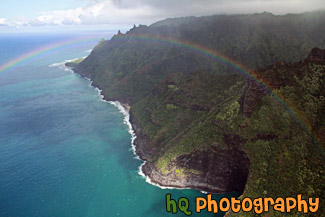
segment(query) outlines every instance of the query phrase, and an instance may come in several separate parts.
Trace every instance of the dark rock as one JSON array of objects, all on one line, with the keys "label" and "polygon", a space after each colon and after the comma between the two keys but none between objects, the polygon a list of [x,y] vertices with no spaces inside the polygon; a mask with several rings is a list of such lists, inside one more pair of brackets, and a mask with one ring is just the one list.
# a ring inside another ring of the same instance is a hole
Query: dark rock
[{"label": "dark rock", "polygon": [[[249,160],[245,152],[238,149],[224,150],[219,150],[215,147],[205,151],[198,151],[185,155],[179,156],[173,164],[175,166],[186,169],[184,173],[181,176],[172,172],[167,174],[163,174],[152,164],[148,162],[142,168],[144,173],[150,177],[152,181],[161,185],[173,187],[189,188],[205,191],[212,193],[235,192],[242,193],[245,187],[249,170]],[[192,170],[199,171],[199,173],[191,172]]]},{"label": "dark rock", "polygon": [[234,147],[238,147],[245,143],[246,143],[247,140],[243,138],[239,135],[235,134],[225,134],[224,137],[224,142],[229,146]]},{"label": "dark rock", "polygon": [[308,57],[305,61],[311,63],[325,64],[325,49],[315,48],[313,48],[309,54]]},{"label": "dark rock", "polygon": [[262,97],[267,94],[267,90],[266,90],[259,84],[256,81],[250,80],[242,99],[241,100],[243,112],[243,116],[248,118],[251,117],[252,114],[258,104],[259,104]]}]

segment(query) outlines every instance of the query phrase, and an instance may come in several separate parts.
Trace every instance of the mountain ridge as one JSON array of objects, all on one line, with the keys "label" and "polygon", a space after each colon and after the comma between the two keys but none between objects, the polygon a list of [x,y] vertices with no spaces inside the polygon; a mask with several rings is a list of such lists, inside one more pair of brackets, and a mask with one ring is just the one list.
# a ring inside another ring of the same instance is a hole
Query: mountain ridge
[{"label": "mountain ridge", "polygon": [[[108,41],[102,40],[86,59],[74,67],[74,71],[93,80],[93,84],[102,90],[106,100],[117,100],[131,105],[130,118],[137,136],[136,143],[136,152],[146,163],[142,169],[153,181],[167,186],[188,187],[211,192],[227,192],[236,191],[252,198],[264,196],[277,197],[301,193],[305,197],[319,197],[324,191],[323,180],[324,158],[321,153],[324,147],[324,92],[322,88],[324,80],[323,49],[311,49],[317,47],[324,48],[324,13],[317,12],[314,18],[312,13],[308,13],[309,19],[305,19],[306,14],[279,17],[267,14],[245,15],[252,22],[235,25],[242,16],[221,16],[224,20],[216,20],[212,17],[197,18],[193,17],[185,24],[180,24],[177,28],[144,26],[135,27],[125,34],[120,33]],[[215,49],[217,47],[233,58],[238,58],[244,66],[255,69],[250,71],[253,76],[272,89],[273,95],[264,89],[261,84],[238,73],[229,66],[222,66],[214,60],[171,44],[166,44],[153,40],[135,40],[137,35],[162,36],[189,41]],[[213,31],[217,35],[210,34],[211,24],[217,28],[229,26],[229,22],[234,24],[223,32]],[[274,95],[279,96],[289,107],[289,111]],[[319,139],[318,147],[315,146],[312,135]],[[293,114],[299,114],[305,128]],[[229,46],[232,41],[239,44]],[[263,21],[265,16],[272,20]],[[257,25],[253,21],[263,23]],[[208,24],[201,21],[209,20]],[[273,212],[274,216],[280,215]]]}]

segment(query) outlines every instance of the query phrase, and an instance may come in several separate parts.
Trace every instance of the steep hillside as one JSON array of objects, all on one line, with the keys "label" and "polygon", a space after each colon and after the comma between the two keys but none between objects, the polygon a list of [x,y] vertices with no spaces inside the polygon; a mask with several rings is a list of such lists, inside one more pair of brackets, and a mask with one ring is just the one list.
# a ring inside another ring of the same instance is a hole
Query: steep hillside
[{"label": "steep hillside", "polygon": [[[131,105],[131,120],[137,135],[137,153],[146,163],[142,169],[153,181],[163,185],[194,188],[211,192],[228,192],[235,191],[252,198],[264,196],[273,197],[295,196],[300,193],[305,197],[322,197],[325,191],[324,162],[325,126],[324,127],[325,101],[324,83],[325,77],[324,50],[316,48],[309,52],[314,47],[325,48],[325,12],[317,12],[297,15],[276,16],[267,13],[252,15],[243,15],[181,18],[162,21],[148,27],[144,26],[135,27],[125,34],[120,33],[108,41],[102,40],[87,58],[74,68],[76,72],[93,80],[95,85],[102,89],[106,99],[117,100]],[[212,56],[213,49],[230,57],[246,67],[251,68],[250,77]],[[321,200],[319,213],[324,212],[324,202]],[[243,216],[254,216],[254,213],[244,213]],[[270,211],[273,217],[281,214]]]},{"label": "steep hillside", "polygon": [[[142,25],[133,28],[125,34],[118,34],[108,41],[102,40],[85,61],[75,67],[75,71],[91,78],[97,86],[101,87],[106,97],[110,99],[116,99],[133,104],[147,95],[156,83],[167,78],[170,73],[182,72],[188,74],[200,70],[222,73],[229,72],[234,74],[234,69],[224,63],[206,55],[206,48],[224,55],[248,68],[254,69],[263,68],[278,61],[298,61],[305,58],[310,50],[314,47],[325,47],[324,35],[325,29],[325,12],[316,12],[296,15],[277,16],[267,13],[251,15],[235,15],[231,16],[221,15],[206,17],[194,17],[170,19],[156,23],[148,27]],[[197,45],[200,49],[193,49],[193,45]]]},{"label": "steep hillside", "polygon": [[[324,162],[325,134],[325,93],[324,89],[325,69],[325,58],[314,54],[318,52],[325,54],[325,50],[313,49],[306,61],[295,63],[287,63],[283,62],[269,66],[263,70],[255,72],[256,76],[271,87],[274,94],[283,100],[280,104],[278,98],[269,94],[263,94],[258,85],[253,84],[246,92],[246,103],[251,104],[250,113],[243,118],[239,125],[240,135],[247,141],[240,147],[248,154],[250,161],[249,175],[243,196],[252,198],[265,197],[294,197],[299,194],[303,194],[303,198],[320,197],[319,211],[315,214],[311,214],[307,216],[319,216],[320,213],[324,213],[324,203],[323,198],[325,190]],[[282,213],[271,211],[270,216],[282,216]],[[240,213],[235,216],[253,216],[253,213]],[[292,216],[304,216],[294,212]],[[228,216],[236,215],[233,213]]]},{"label": "steep hillside", "polygon": [[[324,186],[325,180],[323,172],[324,168],[325,122],[325,92],[323,87],[325,78],[325,65],[309,57],[304,62],[292,63],[281,62],[254,73],[258,79],[272,88],[272,95],[263,85],[237,75],[220,75],[203,71],[198,71],[189,75],[178,74],[155,86],[151,94],[131,107],[132,120],[138,137],[136,141],[138,154],[147,161],[143,170],[153,181],[165,185],[181,187],[191,187],[212,192],[244,191],[244,195],[253,198],[264,196],[273,197],[286,197],[301,194],[305,197],[321,197],[325,191]],[[319,206],[322,211],[324,206]]]}]

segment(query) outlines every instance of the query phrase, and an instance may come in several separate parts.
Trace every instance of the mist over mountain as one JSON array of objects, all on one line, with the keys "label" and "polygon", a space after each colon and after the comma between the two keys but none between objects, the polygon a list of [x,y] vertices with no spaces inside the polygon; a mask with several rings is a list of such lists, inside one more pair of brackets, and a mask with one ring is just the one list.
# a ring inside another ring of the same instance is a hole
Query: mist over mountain
[{"label": "mist over mountain", "polygon": [[[131,121],[137,135],[137,153],[146,163],[142,169],[154,182],[167,186],[188,187],[211,192],[239,192],[248,197],[283,197],[301,194],[305,197],[321,197],[324,192],[324,120],[324,85],[325,11],[278,16],[268,13],[245,15],[218,15],[214,16],[174,18],[163,20],[148,26],[135,26],[124,34],[119,32],[110,40],[101,40],[87,58],[73,68],[76,72],[91,79],[94,85],[102,89],[106,100],[117,100],[130,105]],[[280,216],[283,214],[271,210],[271,216]],[[324,202],[321,201],[319,213],[324,212]],[[254,213],[243,213],[247,216],[254,216]]]},{"label": "mist over mountain", "polygon": [[222,15],[207,17],[193,17],[169,19],[155,23],[148,27],[141,25],[132,29],[125,34],[116,35],[112,40],[100,42],[89,57],[76,68],[80,73],[91,73],[91,77],[98,86],[102,87],[106,96],[112,99],[120,99],[128,97],[128,103],[133,104],[150,92],[155,83],[165,78],[170,73],[179,72],[190,73],[202,69],[219,73],[231,72],[235,73],[234,69],[212,58],[208,58],[201,53],[168,41],[175,40],[189,45],[194,44],[213,50],[250,69],[258,69],[279,61],[298,61],[305,58],[310,50],[314,47],[324,47],[325,17],[324,12],[317,12],[294,15],[277,16],[267,13],[252,15],[236,15],[232,16]]}]

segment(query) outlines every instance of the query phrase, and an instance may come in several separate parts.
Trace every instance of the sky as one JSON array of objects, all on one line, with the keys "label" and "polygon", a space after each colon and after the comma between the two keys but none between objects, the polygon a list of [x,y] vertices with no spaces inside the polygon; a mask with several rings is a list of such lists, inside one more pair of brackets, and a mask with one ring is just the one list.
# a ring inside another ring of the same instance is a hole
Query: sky
[{"label": "sky", "polygon": [[220,14],[255,13],[261,13],[265,11],[275,14],[298,13],[325,9],[324,0],[0,0],[0,32],[11,29],[21,30],[21,31],[30,29],[35,31],[39,30],[54,29],[68,29],[72,30],[79,29],[99,29],[104,26],[109,29],[125,28],[126,29],[134,24],[150,24],[169,17],[198,16]]}]

